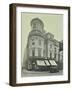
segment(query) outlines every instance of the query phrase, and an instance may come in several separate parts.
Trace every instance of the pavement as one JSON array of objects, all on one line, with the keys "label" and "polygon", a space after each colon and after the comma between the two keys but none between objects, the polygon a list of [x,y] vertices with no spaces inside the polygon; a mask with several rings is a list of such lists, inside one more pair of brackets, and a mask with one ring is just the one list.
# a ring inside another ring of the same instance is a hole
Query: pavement
[{"label": "pavement", "polygon": [[25,69],[23,69],[22,72],[21,76],[24,77],[28,77],[41,76],[54,76],[59,75],[63,75],[63,70],[61,70],[58,72],[54,73],[50,73],[50,71],[29,71]]}]

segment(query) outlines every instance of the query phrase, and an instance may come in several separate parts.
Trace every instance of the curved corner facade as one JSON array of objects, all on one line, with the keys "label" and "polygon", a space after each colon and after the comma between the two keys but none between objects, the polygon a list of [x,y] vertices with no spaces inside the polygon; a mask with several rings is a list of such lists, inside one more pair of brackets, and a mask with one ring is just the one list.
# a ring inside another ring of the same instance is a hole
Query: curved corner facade
[{"label": "curved corner facade", "polygon": [[35,65],[36,60],[45,60],[43,59],[53,60],[57,62],[59,61],[60,53],[59,49],[60,51],[59,40],[58,42],[55,38],[54,40],[54,35],[48,32],[46,33],[44,29],[44,23],[38,18],[34,18],[31,22],[31,32],[29,32],[29,34],[27,44],[27,67],[32,68],[33,66],[31,65]]}]

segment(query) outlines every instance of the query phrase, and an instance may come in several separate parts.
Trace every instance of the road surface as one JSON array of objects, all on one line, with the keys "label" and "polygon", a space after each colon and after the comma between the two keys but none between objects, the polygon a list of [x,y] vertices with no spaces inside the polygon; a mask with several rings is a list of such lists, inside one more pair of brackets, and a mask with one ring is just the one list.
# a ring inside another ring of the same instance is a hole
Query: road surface
[{"label": "road surface", "polygon": [[50,73],[50,71],[29,71],[24,69],[23,71],[22,69],[22,75],[20,76],[24,77],[28,77],[41,76],[54,76],[59,75],[63,75],[63,71],[61,69],[59,72],[55,73]]}]

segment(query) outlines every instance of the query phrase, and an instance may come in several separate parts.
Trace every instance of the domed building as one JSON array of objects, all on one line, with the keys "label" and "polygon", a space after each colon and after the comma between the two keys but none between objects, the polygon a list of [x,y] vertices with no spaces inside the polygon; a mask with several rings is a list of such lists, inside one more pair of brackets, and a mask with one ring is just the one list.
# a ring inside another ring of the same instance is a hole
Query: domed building
[{"label": "domed building", "polygon": [[32,20],[31,23],[31,28],[32,30],[29,34],[28,41],[28,45],[29,57],[44,57],[45,45],[44,41],[45,43],[44,35],[44,25],[42,21],[40,19],[36,18]]},{"label": "domed building", "polygon": [[56,61],[57,62],[58,62],[59,54],[59,42],[58,41],[54,39],[54,35],[50,33],[46,33],[44,29],[44,25],[42,21],[38,18],[34,18],[33,20],[32,18],[31,25],[31,32],[29,32],[29,34],[28,38],[26,51],[27,53],[26,52],[27,57],[26,62],[26,67],[28,70],[32,70],[35,69],[36,70],[40,68],[44,70],[47,69],[48,71],[47,67],[50,67],[53,63],[53,65],[57,65]]},{"label": "domed building", "polygon": [[[44,33],[45,33],[44,29],[44,25],[42,21],[40,19],[36,18],[32,20],[31,23],[31,27],[32,31],[30,32],[28,38],[27,48],[28,54],[27,52],[28,60],[28,65],[30,69],[32,66],[32,64],[36,63],[34,62],[35,60],[41,58],[39,59],[44,58],[45,58],[45,48],[46,50],[45,45],[45,40]],[[30,66],[31,66],[31,67],[30,68]]]},{"label": "domed building", "polygon": [[42,21],[38,18],[34,18],[33,20],[32,18],[31,24],[32,30],[38,30],[42,32],[44,29],[44,25]]}]

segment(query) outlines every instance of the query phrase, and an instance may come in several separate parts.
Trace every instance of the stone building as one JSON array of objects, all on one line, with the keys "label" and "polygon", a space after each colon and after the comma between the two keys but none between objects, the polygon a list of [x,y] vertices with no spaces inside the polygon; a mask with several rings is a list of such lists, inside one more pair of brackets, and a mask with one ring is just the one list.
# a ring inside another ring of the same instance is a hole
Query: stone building
[{"label": "stone building", "polygon": [[59,55],[59,42],[58,41],[54,39],[54,35],[50,33],[47,33],[46,36],[46,57],[48,57],[48,59],[55,59],[53,60],[58,61]]},{"label": "stone building", "polygon": [[60,41],[59,46],[60,46],[59,53],[59,69],[62,70],[63,68],[63,41]]},{"label": "stone building", "polygon": [[33,20],[32,18],[31,25],[31,32],[29,32],[28,40],[27,45],[27,67],[32,68],[33,65],[35,65],[36,60],[41,60],[38,62],[43,63],[41,62],[45,63],[44,60],[44,59],[53,60],[57,62],[58,62],[59,58],[59,43],[55,38],[54,40],[54,35],[48,32],[47,34],[44,29],[44,25],[42,21],[38,18],[34,18]]},{"label": "stone building", "polygon": [[28,56],[31,57],[44,57],[45,45],[44,31],[44,27],[43,23],[40,19],[36,18],[31,21],[31,26],[32,30],[29,34],[28,41]]}]

